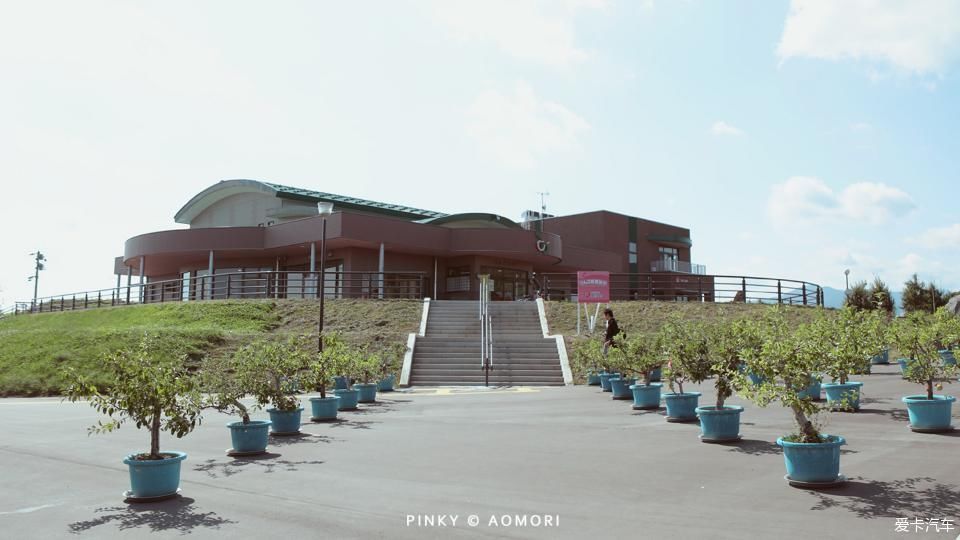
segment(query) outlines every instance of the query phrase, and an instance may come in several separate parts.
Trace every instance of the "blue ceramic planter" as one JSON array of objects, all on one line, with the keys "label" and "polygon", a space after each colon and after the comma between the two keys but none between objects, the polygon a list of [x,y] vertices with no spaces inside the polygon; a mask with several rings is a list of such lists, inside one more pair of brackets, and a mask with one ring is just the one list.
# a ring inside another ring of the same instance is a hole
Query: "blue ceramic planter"
[{"label": "blue ceramic planter", "polygon": [[609,380],[611,387],[612,399],[619,400],[625,400],[632,399],[633,395],[630,386],[636,384],[636,378],[611,377]]},{"label": "blue ceramic planter", "polygon": [[938,352],[942,360],[944,366],[957,365],[957,362],[954,353],[950,350],[940,350]]},{"label": "blue ceramic planter", "polygon": [[358,391],[358,402],[363,403],[374,403],[376,400],[377,384],[373,383],[354,383],[353,388]]},{"label": "blue ceramic planter", "polygon": [[232,449],[229,454],[255,454],[265,452],[267,447],[271,422],[262,420],[252,420],[246,424],[241,421],[232,422],[227,424],[231,434]]},{"label": "blue ceramic planter", "polygon": [[359,393],[357,390],[337,389],[333,393],[340,398],[339,403],[338,410],[342,411],[347,410],[353,410],[357,408]]},{"label": "blue ceramic planter", "polygon": [[394,391],[395,378],[395,374],[391,374],[378,382],[378,391],[383,392],[390,392]]},{"label": "blue ceramic planter", "polygon": [[669,393],[663,394],[663,399],[666,405],[667,421],[674,422],[691,422],[697,420],[697,416],[696,411],[701,393],[697,392],[685,392],[681,394],[675,393]]},{"label": "blue ceramic planter", "polygon": [[902,375],[906,375],[906,372],[909,364],[914,359],[903,358],[899,358],[897,361]]},{"label": "blue ceramic planter", "polygon": [[640,410],[658,409],[660,405],[662,383],[651,383],[649,386],[645,385],[635,384],[629,387],[632,392],[634,402],[633,409]]},{"label": "blue ceramic planter", "polygon": [[721,442],[732,441],[740,439],[739,429],[740,425],[740,416],[743,410],[742,406],[724,406],[721,410],[712,405],[708,407],[696,407],[695,412],[699,415],[701,426],[701,440],[705,442]]},{"label": "blue ceramic planter", "polygon": [[652,371],[650,377],[650,381],[653,382],[661,382],[662,378],[662,367],[658,367]]},{"label": "blue ceramic planter", "polygon": [[927,399],[926,395],[914,395],[901,398],[907,406],[911,429],[916,431],[931,432],[948,431],[952,429],[951,422],[952,403],[957,399],[952,396],[935,395],[933,400]]},{"label": "blue ceramic planter", "polygon": [[821,398],[821,380],[814,378],[816,379],[812,379],[811,384],[804,390],[798,393],[799,398],[808,398],[815,401],[819,401]]},{"label": "blue ceramic planter", "polygon": [[348,389],[349,387],[348,382],[348,378],[345,376],[334,376],[334,389]]},{"label": "blue ceramic planter", "polygon": [[889,349],[884,349],[881,354],[871,357],[871,364],[889,364]]},{"label": "blue ceramic planter", "polygon": [[587,385],[594,386],[600,385],[600,375],[597,373],[588,373],[587,378]]},{"label": "blue ceramic planter", "polygon": [[840,447],[846,443],[843,437],[827,435],[823,435],[825,442],[819,443],[799,443],[786,441],[782,438],[778,438],[777,444],[783,448],[786,469],[789,480],[800,482],[827,483],[837,481],[839,477]]},{"label": "blue ceramic planter", "polygon": [[179,487],[181,463],[187,457],[187,453],[177,452],[163,452],[163,454],[173,456],[160,460],[137,460],[133,458],[138,454],[128,455],[123,461],[128,465],[131,489],[128,496],[135,498],[154,498],[175,495]]},{"label": "blue ceramic planter", "polygon": [[609,379],[613,377],[618,377],[621,375],[618,373],[612,373],[602,372],[599,374],[601,387],[603,392],[612,392]]},{"label": "blue ceramic planter", "polygon": [[337,412],[340,399],[339,396],[315,397],[310,398],[311,408],[312,413],[311,418],[312,421],[326,421],[335,420],[337,416]]},{"label": "blue ceramic planter", "polygon": [[836,409],[859,410],[860,406],[860,389],[864,384],[861,382],[848,382],[843,384],[837,383],[827,383],[821,384],[826,395],[828,406]]},{"label": "blue ceramic planter", "polygon": [[275,408],[266,409],[270,416],[272,424],[271,429],[271,433],[276,434],[292,434],[299,433],[301,421],[301,414],[304,408],[300,407],[295,410],[289,411],[281,411]]}]

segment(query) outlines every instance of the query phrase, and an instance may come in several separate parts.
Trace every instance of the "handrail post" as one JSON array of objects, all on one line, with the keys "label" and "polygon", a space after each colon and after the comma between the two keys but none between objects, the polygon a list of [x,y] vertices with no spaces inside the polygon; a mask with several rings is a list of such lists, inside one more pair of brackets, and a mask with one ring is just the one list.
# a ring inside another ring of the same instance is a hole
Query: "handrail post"
[{"label": "handrail post", "polygon": [[741,289],[743,297],[743,302],[747,304],[747,298],[746,281],[744,276],[742,279],[741,277]]},{"label": "handrail post", "polygon": [[803,304],[804,306],[808,305],[806,282],[803,282],[802,284]]},{"label": "handrail post", "polygon": [[232,274],[228,272],[227,276],[226,297],[227,300],[229,300],[231,296],[231,280]]},{"label": "handrail post", "polygon": [[781,280],[777,279],[777,286],[778,304],[782,304],[782,295]]}]

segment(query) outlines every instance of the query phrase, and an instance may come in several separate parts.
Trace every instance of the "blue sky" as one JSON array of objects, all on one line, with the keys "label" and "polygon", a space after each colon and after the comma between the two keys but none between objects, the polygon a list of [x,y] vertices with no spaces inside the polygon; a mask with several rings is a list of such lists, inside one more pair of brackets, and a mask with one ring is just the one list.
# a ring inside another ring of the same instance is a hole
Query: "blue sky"
[{"label": "blue sky", "polygon": [[881,276],[896,287],[913,271],[945,288],[960,289],[960,217],[956,199],[960,161],[960,1],[755,1],[751,2],[574,0],[463,2],[423,1],[360,2],[67,2],[57,5],[23,2],[5,7],[0,26],[0,162],[6,232],[1,238],[0,303],[30,298],[31,251],[41,248],[51,261],[41,280],[41,295],[111,286],[112,257],[121,254],[126,237],[174,227],[173,213],[195,193],[223,178],[252,178],[450,212],[491,211],[513,218],[538,204],[537,191],[549,191],[548,211],[560,214],[607,209],[691,228],[694,260],[711,272],[797,278],[842,288],[845,268],[854,280]]}]

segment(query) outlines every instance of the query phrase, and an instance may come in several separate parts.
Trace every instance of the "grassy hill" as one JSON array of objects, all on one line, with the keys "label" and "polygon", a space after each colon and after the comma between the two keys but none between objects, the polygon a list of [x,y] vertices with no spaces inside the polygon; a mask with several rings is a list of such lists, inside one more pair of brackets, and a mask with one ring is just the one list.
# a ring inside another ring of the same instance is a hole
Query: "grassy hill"
[{"label": "grassy hill", "polygon": [[[67,366],[90,374],[96,379],[101,358],[113,351],[135,342],[146,333],[159,335],[161,346],[172,353],[185,352],[195,362],[206,356],[228,355],[239,346],[259,338],[315,334],[320,305],[314,300],[249,300],[245,301],[217,301],[159,304],[16,316],[0,319],[0,395],[56,395],[64,385]],[[329,300],[325,304],[325,331],[342,331],[349,341],[359,343],[376,340],[406,340],[407,334],[418,330],[421,314],[421,302],[406,300],[375,301]]]},{"label": "grassy hill", "polygon": [[[686,319],[710,321],[723,320],[733,320],[745,317],[757,317],[772,306],[758,304],[643,301],[632,301],[628,302],[614,302],[610,305],[621,328],[629,334],[640,333],[655,333],[671,314],[678,313]],[[545,310],[551,333],[570,337],[576,335],[577,308],[575,302],[545,302]],[[788,321],[800,323],[812,320],[820,310],[811,307],[783,306],[784,312]],[[595,333],[603,331],[602,309]],[[586,333],[586,325],[581,312],[582,333]]]}]

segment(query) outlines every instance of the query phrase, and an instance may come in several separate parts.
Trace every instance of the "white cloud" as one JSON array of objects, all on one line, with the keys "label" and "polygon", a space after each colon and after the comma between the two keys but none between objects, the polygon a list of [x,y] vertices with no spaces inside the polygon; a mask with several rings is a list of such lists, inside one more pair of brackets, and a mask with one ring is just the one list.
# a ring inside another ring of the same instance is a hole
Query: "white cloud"
[{"label": "white cloud", "polygon": [[590,128],[586,120],[558,103],[540,99],[529,85],[521,82],[516,84],[512,92],[501,92],[497,90],[488,90],[480,94],[466,110],[467,131],[475,139],[481,150],[508,166],[523,168],[533,167],[540,158],[549,153],[561,151],[575,151],[580,148],[579,136]]},{"label": "white cloud", "polygon": [[953,0],[792,0],[790,9],[777,51],[780,58],[807,57],[830,60],[853,59],[885,63],[907,72],[922,74],[941,74],[950,62],[960,56],[960,2]]},{"label": "white cloud", "polygon": [[583,61],[590,55],[576,43],[575,20],[579,12],[585,9],[600,9],[605,7],[604,0],[568,0],[564,2],[551,2],[536,0],[488,0],[481,2],[470,0],[437,0],[429,4],[434,18],[453,38],[466,42],[473,41],[490,42],[504,53],[520,59],[544,64],[554,67],[567,67]]},{"label": "white cloud", "polygon": [[884,184],[865,182],[851,184],[838,193],[817,178],[797,176],[789,178],[785,183],[774,185],[768,203],[768,214],[772,220],[780,224],[788,224],[798,222],[834,221],[848,221],[879,224],[908,213],[916,206],[909,195],[901,190]]},{"label": "white cloud", "polygon": [[960,222],[952,225],[943,227],[929,229],[925,231],[918,237],[911,239],[912,242],[923,246],[932,249],[960,248]]},{"label": "white cloud", "polygon": [[717,121],[712,125],[711,130],[715,135],[726,136],[738,136],[743,135],[743,131],[739,128],[721,120],[722,121]]}]

